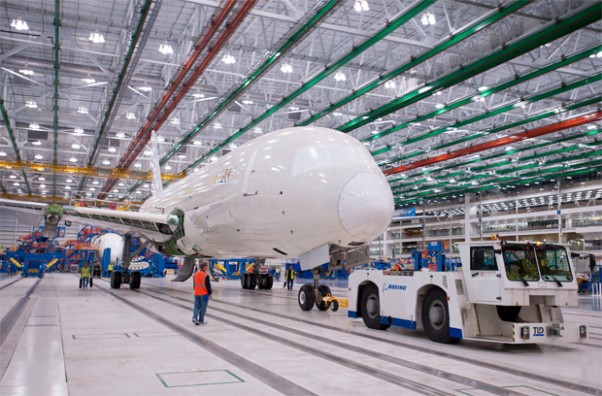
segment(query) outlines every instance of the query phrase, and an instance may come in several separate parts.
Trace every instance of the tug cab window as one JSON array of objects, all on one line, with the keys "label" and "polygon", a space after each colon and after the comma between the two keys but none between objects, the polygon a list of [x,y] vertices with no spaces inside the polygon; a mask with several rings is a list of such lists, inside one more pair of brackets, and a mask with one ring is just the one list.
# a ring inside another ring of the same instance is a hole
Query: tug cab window
[{"label": "tug cab window", "polygon": [[495,253],[493,247],[471,247],[471,265],[470,267],[471,271],[497,271],[498,267],[495,258]]},{"label": "tug cab window", "polygon": [[541,274],[544,281],[550,281],[571,282],[573,278],[572,272],[570,266],[568,255],[564,247],[556,245],[547,245],[542,245],[536,246],[536,252]]},{"label": "tug cab window", "polygon": [[504,244],[502,247],[503,256],[507,277],[511,281],[535,281],[539,280],[539,274],[534,247],[528,244]]}]

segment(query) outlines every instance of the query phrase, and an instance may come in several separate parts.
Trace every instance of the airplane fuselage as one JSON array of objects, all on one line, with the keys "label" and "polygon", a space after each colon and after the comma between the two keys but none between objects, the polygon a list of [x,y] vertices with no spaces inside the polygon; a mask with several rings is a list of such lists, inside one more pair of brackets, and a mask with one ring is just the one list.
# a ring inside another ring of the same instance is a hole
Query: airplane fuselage
[{"label": "airplane fuselage", "polygon": [[354,138],[334,130],[316,127],[300,127],[280,130],[255,139],[165,189],[145,202],[139,212],[179,214],[183,223],[174,235],[179,250],[186,255],[201,254],[207,256],[295,257],[326,243],[342,246],[356,246],[370,241],[380,235],[389,224],[393,213],[393,197],[388,183],[367,149]]}]

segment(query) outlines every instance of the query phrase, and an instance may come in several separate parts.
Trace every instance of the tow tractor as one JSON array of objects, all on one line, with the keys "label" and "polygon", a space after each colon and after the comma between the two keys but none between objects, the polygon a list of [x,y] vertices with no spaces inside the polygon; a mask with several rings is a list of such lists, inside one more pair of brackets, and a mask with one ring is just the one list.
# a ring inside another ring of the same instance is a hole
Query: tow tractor
[{"label": "tow tractor", "polygon": [[426,268],[415,271],[396,271],[362,270],[356,271],[349,277],[349,301],[348,316],[352,318],[362,318],[368,328],[384,330],[393,325],[411,329],[423,329],[430,340],[445,343],[454,343],[461,339],[468,339],[502,343],[525,344],[538,344],[581,341],[587,338],[587,327],[582,324],[564,322],[561,307],[577,305],[577,282],[568,249],[564,245],[496,241],[459,243],[461,266],[450,272],[440,264],[436,270]]}]

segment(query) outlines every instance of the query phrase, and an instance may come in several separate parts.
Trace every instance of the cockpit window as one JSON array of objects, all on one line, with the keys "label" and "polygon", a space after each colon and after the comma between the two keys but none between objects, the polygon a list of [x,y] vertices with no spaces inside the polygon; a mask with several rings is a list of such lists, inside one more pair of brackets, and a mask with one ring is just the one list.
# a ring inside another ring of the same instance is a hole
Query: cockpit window
[{"label": "cockpit window", "polygon": [[535,247],[542,277],[546,281],[550,281],[571,282],[573,279],[567,252],[563,246],[553,245],[547,245],[543,244]]},{"label": "cockpit window", "polygon": [[539,280],[539,275],[534,247],[531,245],[522,245],[504,244],[502,247],[503,258],[507,276],[510,281],[535,281]]}]

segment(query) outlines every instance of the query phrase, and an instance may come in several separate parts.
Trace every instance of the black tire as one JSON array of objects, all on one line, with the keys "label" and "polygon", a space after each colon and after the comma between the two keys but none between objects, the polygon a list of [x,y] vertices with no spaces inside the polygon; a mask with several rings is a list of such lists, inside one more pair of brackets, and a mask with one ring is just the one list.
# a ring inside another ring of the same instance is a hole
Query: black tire
[{"label": "black tire", "polygon": [[337,300],[333,300],[330,307],[333,312],[334,312],[338,311],[339,307],[339,304]]},{"label": "black tire", "polygon": [[380,322],[380,301],[378,288],[373,284],[368,284],[363,290],[361,296],[361,313],[363,321],[368,328],[380,330],[385,330],[389,328],[390,324],[384,324]]},{"label": "black tire", "polygon": [[300,308],[304,311],[310,311],[314,304],[315,300],[314,289],[311,284],[304,284],[300,289],[298,295],[298,301]]},{"label": "black tire", "polygon": [[265,289],[271,290],[273,286],[273,277],[269,275],[268,274],[266,282]]},{"label": "black tire", "polygon": [[110,287],[114,289],[119,289],[121,285],[122,276],[121,272],[116,271],[112,271],[111,273],[110,282]]},{"label": "black tire", "polygon": [[425,297],[422,308],[422,318],[423,326],[427,335],[430,340],[441,343],[453,343],[458,341],[460,339],[450,336],[449,332],[450,328],[449,323],[449,312],[446,293],[440,289],[432,289]]},{"label": "black tire", "polygon": [[508,322],[516,322],[521,309],[521,306],[498,306],[496,307],[499,318],[503,321]]},{"label": "black tire", "polygon": [[248,279],[247,281],[248,277],[246,273],[244,275],[243,273],[240,279],[241,281],[241,285],[243,289],[248,289],[248,284],[247,286]]},{"label": "black tire", "polygon": [[[329,287],[326,285],[318,285],[318,290],[320,297],[324,297],[330,295],[331,295],[331,291]],[[316,304],[317,309],[321,311],[325,311],[329,309],[330,304],[325,302],[321,300],[316,300],[315,304]]]},{"label": "black tire", "polygon": [[249,274],[248,288],[254,290],[257,284],[257,279],[254,274]]},{"label": "black tire", "polygon": [[141,273],[137,271],[136,272],[132,272],[130,275],[130,282],[129,284],[131,289],[136,290],[134,289],[139,289],[141,284]]}]

